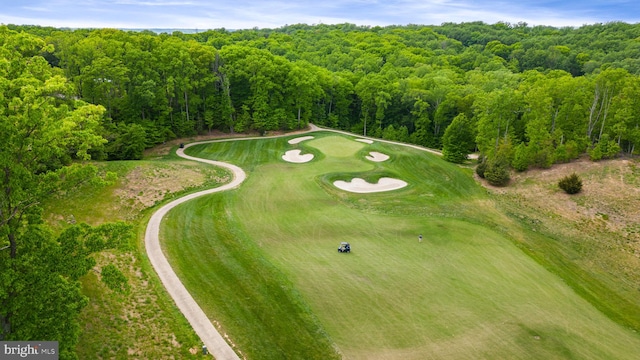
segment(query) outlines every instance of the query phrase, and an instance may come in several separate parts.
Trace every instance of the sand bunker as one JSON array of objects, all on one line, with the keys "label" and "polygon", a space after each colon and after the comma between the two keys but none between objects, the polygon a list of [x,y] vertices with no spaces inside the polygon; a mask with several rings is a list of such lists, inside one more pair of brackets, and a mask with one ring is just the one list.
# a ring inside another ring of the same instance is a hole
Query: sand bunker
[{"label": "sand bunker", "polygon": [[288,162],[297,163],[303,163],[308,162],[312,160],[314,156],[313,154],[307,154],[301,155],[301,150],[290,150],[285,153],[282,157],[282,159]]},{"label": "sand bunker", "polygon": [[355,141],[364,142],[362,143],[372,144],[373,142],[373,140],[365,139],[355,139]]},{"label": "sand bunker", "polygon": [[338,180],[332,184],[342,190],[357,193],[368,193],[389,191],[402,188],[408,185],[406,182],[398,179],[384,177],[379,179],[378,183],[374,184],[366,182],[364,179],[358,178],[354,178],[349,182]]},{"label": "sand bunker", "polygon": [[385,161],[389,159],[389,156],[385,154],[377,152],[369,152],[370,155],[365,157],[368,159],[368,160],[376,162],[380,162]]},{"label": "sand bunker", "polygon": [[303,141],[313,139],[315,138],[312,136],[305,136],[303,137],[302,137],[291,139],[287,142],[290,144],[297,144]]}]

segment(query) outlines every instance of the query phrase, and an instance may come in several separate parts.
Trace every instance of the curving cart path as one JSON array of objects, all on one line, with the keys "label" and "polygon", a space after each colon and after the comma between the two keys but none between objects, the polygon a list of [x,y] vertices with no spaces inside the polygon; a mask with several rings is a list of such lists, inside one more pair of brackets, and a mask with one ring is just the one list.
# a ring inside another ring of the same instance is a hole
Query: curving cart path
[{"label": "curving cart path", "polygon": [[198,161],[225,168],[231,170],[233,174],[233,180],[229,183],[219,187],[194,193],[175,200],[163,206],[152,215],[147,225],[145,236],[145,245],[148,257],[163,284],[175,302],[177,306],[187,319],[210,353],[218,360],[240,360],[238,356],[215,328],[207,316],[184,286],[171,267],[161,248],[159,238],[160,224],[164,216],[173,208],[180,204],[200,196],[237,188],[246,178],[246,174],[241,168],[227,163],[197,158],[184,154],[184,149],[197,144],[212,142],[206,141],[188,144],[183,148],[177,150],[177,155],[186,159]]},{"label": "curving cart path", "polygon": [[[240,167],[227,163],[194,157],[184,154],[184,150],[189,147],[200,144],[225,141],[233,141],[257,139],[258,138],[245,138],[214,140],[190,143],[177,150],[176,154],[185,159],[197,161],[229,169],[233,175],[233,180],[229,183],[219,187],[190,194],[164,205],[153,214],[148,222],[145,234],[145,247],[150,261],[158,276],[177,306],[189,322],[208,350],[217,360],[241,360],[216,329],[205,313],[196,302],[177,276],[171,267],[161,248],[159,237],[160,225],[163,218],[169,211],[178,205],[198,197],[205,195],[237,188],[246,178],[246,174]],[[337,130],[320,128],[310,123],[310,128],[307,132],[311,132],[323,130],[346,134],[351,136],[355,134]],[[377,139],[375,141],[404,145],[439,154],[435,151],[417,146]],[[287,134],[279,136],[288,136],[292,134]]]}]

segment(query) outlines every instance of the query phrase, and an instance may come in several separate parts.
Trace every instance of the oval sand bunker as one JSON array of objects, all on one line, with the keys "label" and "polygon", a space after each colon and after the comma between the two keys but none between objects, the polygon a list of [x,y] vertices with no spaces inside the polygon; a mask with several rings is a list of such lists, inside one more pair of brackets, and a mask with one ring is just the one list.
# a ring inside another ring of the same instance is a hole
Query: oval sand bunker
[{"label": "oval sand bunker", "polygon": [[370,155],[365,157],[368,159],[368,160],[376,162],[380,162],[385,161],[389,159],[389,156],[385,154],[377,152],[369,152]]},{"label": "oval sand bunker", "polygon": [[378,183],[374,184],[366,182],[364,179],[358,178],[353,178],[350,182],[339,180],[333,183],[338,189],[356,193],[366,193],[381,192],[395,190],[402,188],[408,185],[406,182],[398,179],[384,177],[379,179]]},{"label": "oval sand bunker", "polygon": [[303,163],[308,162],[312,160],[314,156],[313,154],[307,154],[301,155],[301,150],[290,150],[285,153],[282,157],[282,159],[288,162],[297,163]]}]

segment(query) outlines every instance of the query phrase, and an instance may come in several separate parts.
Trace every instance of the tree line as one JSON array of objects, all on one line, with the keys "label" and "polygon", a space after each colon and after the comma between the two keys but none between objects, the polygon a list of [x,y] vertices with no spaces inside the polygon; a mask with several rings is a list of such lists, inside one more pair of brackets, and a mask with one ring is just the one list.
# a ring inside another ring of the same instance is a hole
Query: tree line
[{"label": "tree line", "polygon": [[102,136],[109,141],[91,155],[100,159],[140,159],[143,149],[175,137],[189,136],[217,130],[225,132],[288,130],[304,127],[309,122],[371,136],[443,149],[448,160],[461,162],[470,151],[479,150],[487,160],[520,170],[568,161],[586,152],[594,159],[637,153],[636,145],[640,138],[635,102],[640,68],[640,26],[617,22],[565,28],[519,24],[474,22],[459,24],[446,23],[439,26],[405,26],[367,27],[350,24],[330,25],[293,25],[275,29],[211,30],[194,34],[119,31],[114,29],[70,30],[35,27],[11,27],[18,31],[35,35],[51,46],[40,54],[74,85],[75,95],[88,103],[102,105],[106,110],[101,124]]}]

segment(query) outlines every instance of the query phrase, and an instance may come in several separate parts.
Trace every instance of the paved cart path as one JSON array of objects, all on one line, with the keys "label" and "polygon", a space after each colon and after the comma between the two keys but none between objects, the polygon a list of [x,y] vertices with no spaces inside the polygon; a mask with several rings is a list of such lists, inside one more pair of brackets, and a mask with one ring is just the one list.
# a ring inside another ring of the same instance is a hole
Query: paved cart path
[{"label": "paved cart path", "polygon": [[[180,204],[198,197],[209,194],[237,188],[246,178],[246,174],[241,168],[227,163],[192,157],[184,154],[184,148],[177,150],[177,155],[187,159],[198,161],[229,169],[233,174],[233,180],[229,183],[219,187],[202,191],[184,196],[165,205],[155,212],[150,219],[145,234],[145,245],[149,259],[160,279],[180,310],[187,319],[210,353],[218,360],[231,360],[240,359],[237,355],[216,329],[205,313],[195,301],[172,269],[167,259],[162,251],[159,239],[160,224],[163,218],[171,209]],[[198,144],[205,142],[187,144],[185,148]]]}]

